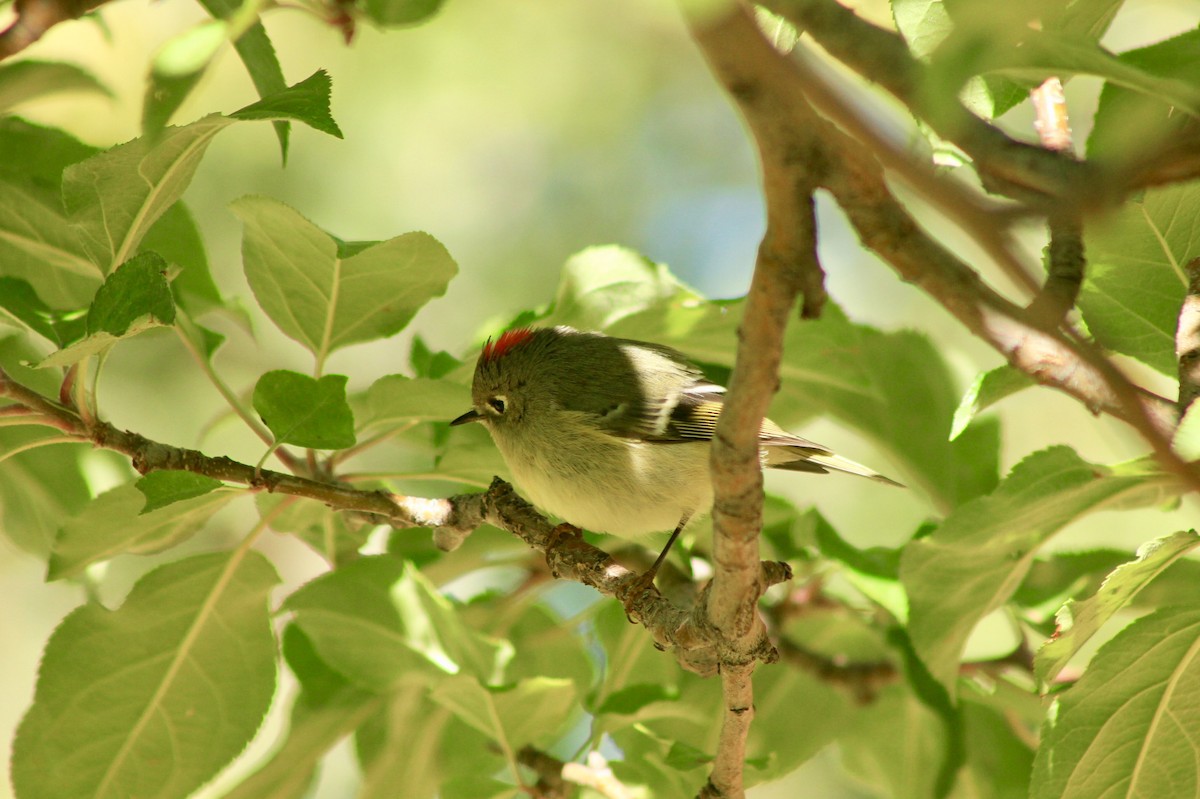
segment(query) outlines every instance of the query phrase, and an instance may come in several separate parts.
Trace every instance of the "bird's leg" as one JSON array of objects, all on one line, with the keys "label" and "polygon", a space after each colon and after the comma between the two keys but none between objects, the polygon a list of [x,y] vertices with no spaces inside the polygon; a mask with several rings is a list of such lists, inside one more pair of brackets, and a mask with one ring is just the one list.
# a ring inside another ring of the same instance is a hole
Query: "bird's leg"
[{"label": "bird's leg", "polygon": [[625,603],[626,614],[632,624],[631,610],[633,602],[645,591],[652,587],[658,571],[668,555],[673,545],[690,519],[691,512],[684,515],[672,533],[664,547],[650,568],[640,575],[632,584]]}]

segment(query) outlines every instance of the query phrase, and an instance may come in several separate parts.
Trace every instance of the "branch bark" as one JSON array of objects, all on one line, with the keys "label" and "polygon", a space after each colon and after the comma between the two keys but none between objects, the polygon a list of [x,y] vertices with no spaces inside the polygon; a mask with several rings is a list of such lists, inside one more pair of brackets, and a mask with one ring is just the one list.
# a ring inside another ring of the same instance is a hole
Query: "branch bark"
[{"label": "branch bark", "polygon": [[760,73],[781,70],[774,50],[744,46],[762,38],[748,9],[739,5],[722,18],[692,25],[692,33],[715,76],[736,102],[753,135],[758,150],[767,210],[767,227],[759,249],[739,336],[739,345],[726,400],[715,433],[710,461],[714,488],[714,574],[707,602],[707,621],[720,632],[730,651],[721,661],[724,713],[713,769],[700,797],[744,797],[744,767],[747,737],[754,717],[752,675],[757,661],[778,659],[756,605],[765,588],[758,578],[758,547],[762,521],[763,488],[759,443],[760,426],[778,386],[783,337],[796,298],[803,294],[802,316],[815,317],[825,299],[822,270],[816,254],[816,228],[812,193],[824,168],[820,147],[803,126],[769,112],[783,100],[775,90],[780,80],[763,80]]},{"label": "branch bark", "polygon": [[16,0],[14,7],[16,18],[7,28],[0,33],[0,60],[20,52],[41,38],[50,28],[59,23],[77,18],[108,0]]}]

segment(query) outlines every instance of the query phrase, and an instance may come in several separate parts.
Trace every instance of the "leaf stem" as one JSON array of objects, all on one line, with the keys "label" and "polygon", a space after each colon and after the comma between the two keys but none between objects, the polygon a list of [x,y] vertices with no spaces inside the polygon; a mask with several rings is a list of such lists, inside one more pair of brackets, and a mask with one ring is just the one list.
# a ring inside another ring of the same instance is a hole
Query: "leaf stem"
[{"label": "leaf stem", "polygon": [[[177,309],[176,324],[174,329],[185,348],[235,414],[269,447],[274,443],[274,438],[264,425],[255,418],[213,368],[210,360],[196,346],[194,336],[198,335],[197,327],[181,309]],[[292,473],[299,474],[300,466],[294,456],[287,450],[277,447],[274,452],[279,461]]]}]

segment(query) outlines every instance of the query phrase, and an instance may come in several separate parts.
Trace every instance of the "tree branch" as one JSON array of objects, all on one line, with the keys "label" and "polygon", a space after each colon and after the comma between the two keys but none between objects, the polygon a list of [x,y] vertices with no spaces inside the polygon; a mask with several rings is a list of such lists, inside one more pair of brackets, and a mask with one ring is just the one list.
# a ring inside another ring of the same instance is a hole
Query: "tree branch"
[{"label": "tree branch", "polygon": [[1038,291],[1038,283],[1028,267],[1016,253],[1010,223],[1019,217],[1014,212],[1021,207],[1010,204],[1002,205],[981,197],[960,182],[947,175],[937,173],[927,159],[918,159],[886,134],[824,77],[805,48],[796,47],[790,60],[799,89],[817,111],[870,149],[885,167],[975,240],[1015,284],[1033,295]]},{"label": "tree branch", "polygon": [[912,56],[904,40],[896,33],[871,24],[834,0],[768,0],[765,5],[809,34],[834,57],[897,97],[942,137],[955,143],[972,158],[987,188],[1028,202],[1067,197],[1079,197],[1081,185],[1093,182],[1089,168],[1060,154],[1014,139],[968,111],[961,103],[943,96],[933,96],[925,90],[927,67]]},{"label": "tree branch", "polygon": [[52,27],[58,23],[77,18],[108,0],[16,0],[14,4],[16,18],[4,31],[0,32],[0,60],[20,52],[38,40]]},{"label": "tree branch", "polygon": [[[819,142],[821,170],[812,176],[835,196],[865,245],[881,256],[901,277],[923,289],[969,329],[1003,354],[1012,365],[1043,383],[1074,396],[1093,412],[1107,412],[1135,427],[1153,449],[1161,465],[1193,489],[1200,490],[1200,475],[1172,451],[1170,441],[1176,420],[1173,402],[1133,385],[1096,347],[1076,334],[1040,325],[1040,320],[990,289],[973,270],[924,232],[891,193],[874,155],[812,111],[793,62],[781,54],[761,35],[744,9],[738,11],[748,24],[742,26],[739,57],[746,72],[730,87],[736,97],[757,93],[775,98],[774,103],[742,104],[743,111],[779,117],[773,124],[778,130],[791,130],[805,145],[792,144],[793,152],[804,153],[814,140]],[[798,229],[806,222],[793,220]]]},{"label": "tree branch", "polygon": [[[703,615],[707,588],[693,609],[678,608],[653,588],[642,590],[637,585],[638,574],[619,565],[605,552],[587,543],[573,527],[555,526],[497,477],[486,492],[445,498],[410,497],[379,491],[360,491],[341,484],[319,481],[254,467],[222,456],[215,457],[193,450],[163,444],[101,421],[85,422],[77,413],[14,381],[0,369],[0,396],[16,403],[1,409],[20,408],[30,424],[54,427],[72,439],[126,454],[140,474],[160,470],[183,470],[270,492],[313,499],[337,510],[366,514],[375,522],[402,528],[435,527],[435,542],[450,550],[481,524],[488,523],[515,534],[546,557],[547,564],[556,576],[579,581],[623,602],[630,612],[650,631],[659,649],[672,649],[683,667],[706,676],[714,673],[727,662],[736,662],[718,630],[691,620]],[[764,588],[791,579],[790,567],[782,562],[757,562],[754,578]]]},{"label": "tree branch", "polygon": [[820,149],[805,127],[769,112],[783,100],[775,90],[780,80],[761,80],[760,73],[781,70],[774,51],[745,45],[762,39],[748,8],[738,5],[725,17],[692,25],[692,34],[716,77],[737,103],[753,135],[758,150],[767,209],[767,227],[760,245],[739,336],[739,345],[726,400],[714,436],[710,461],[714,488],[714,574],[707,600],[707,620],[728,642],[730,656],[722,658],[724,713],[713,769],[700,797],[744,797],[744,766],[747,736],[754,716],[752,675],[757,659],[772,661],[779,656],[769,641],[757,605],[764,589],[757,570],[763,494],[758,433],[774,392],[778,389],[783,337],[795,299],[803,292],[803,317],[815,317],[825,297],[822,270],[816,255],[816,228],[812,194],[824,165]]}]

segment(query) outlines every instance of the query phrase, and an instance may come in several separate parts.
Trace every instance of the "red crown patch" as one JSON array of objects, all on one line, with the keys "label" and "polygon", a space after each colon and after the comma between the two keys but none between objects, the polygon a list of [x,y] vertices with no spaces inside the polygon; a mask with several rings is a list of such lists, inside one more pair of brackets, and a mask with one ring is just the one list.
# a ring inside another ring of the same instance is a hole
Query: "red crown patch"
[{"label": "red crown patch", "polygon": [[504,332],[494,343],[489,337],[483,348],[481,358],[484,362],[491,362],[500,358],[507,354],[510,350],[531,338],[534,332],[532,328],[518,328]]}]

